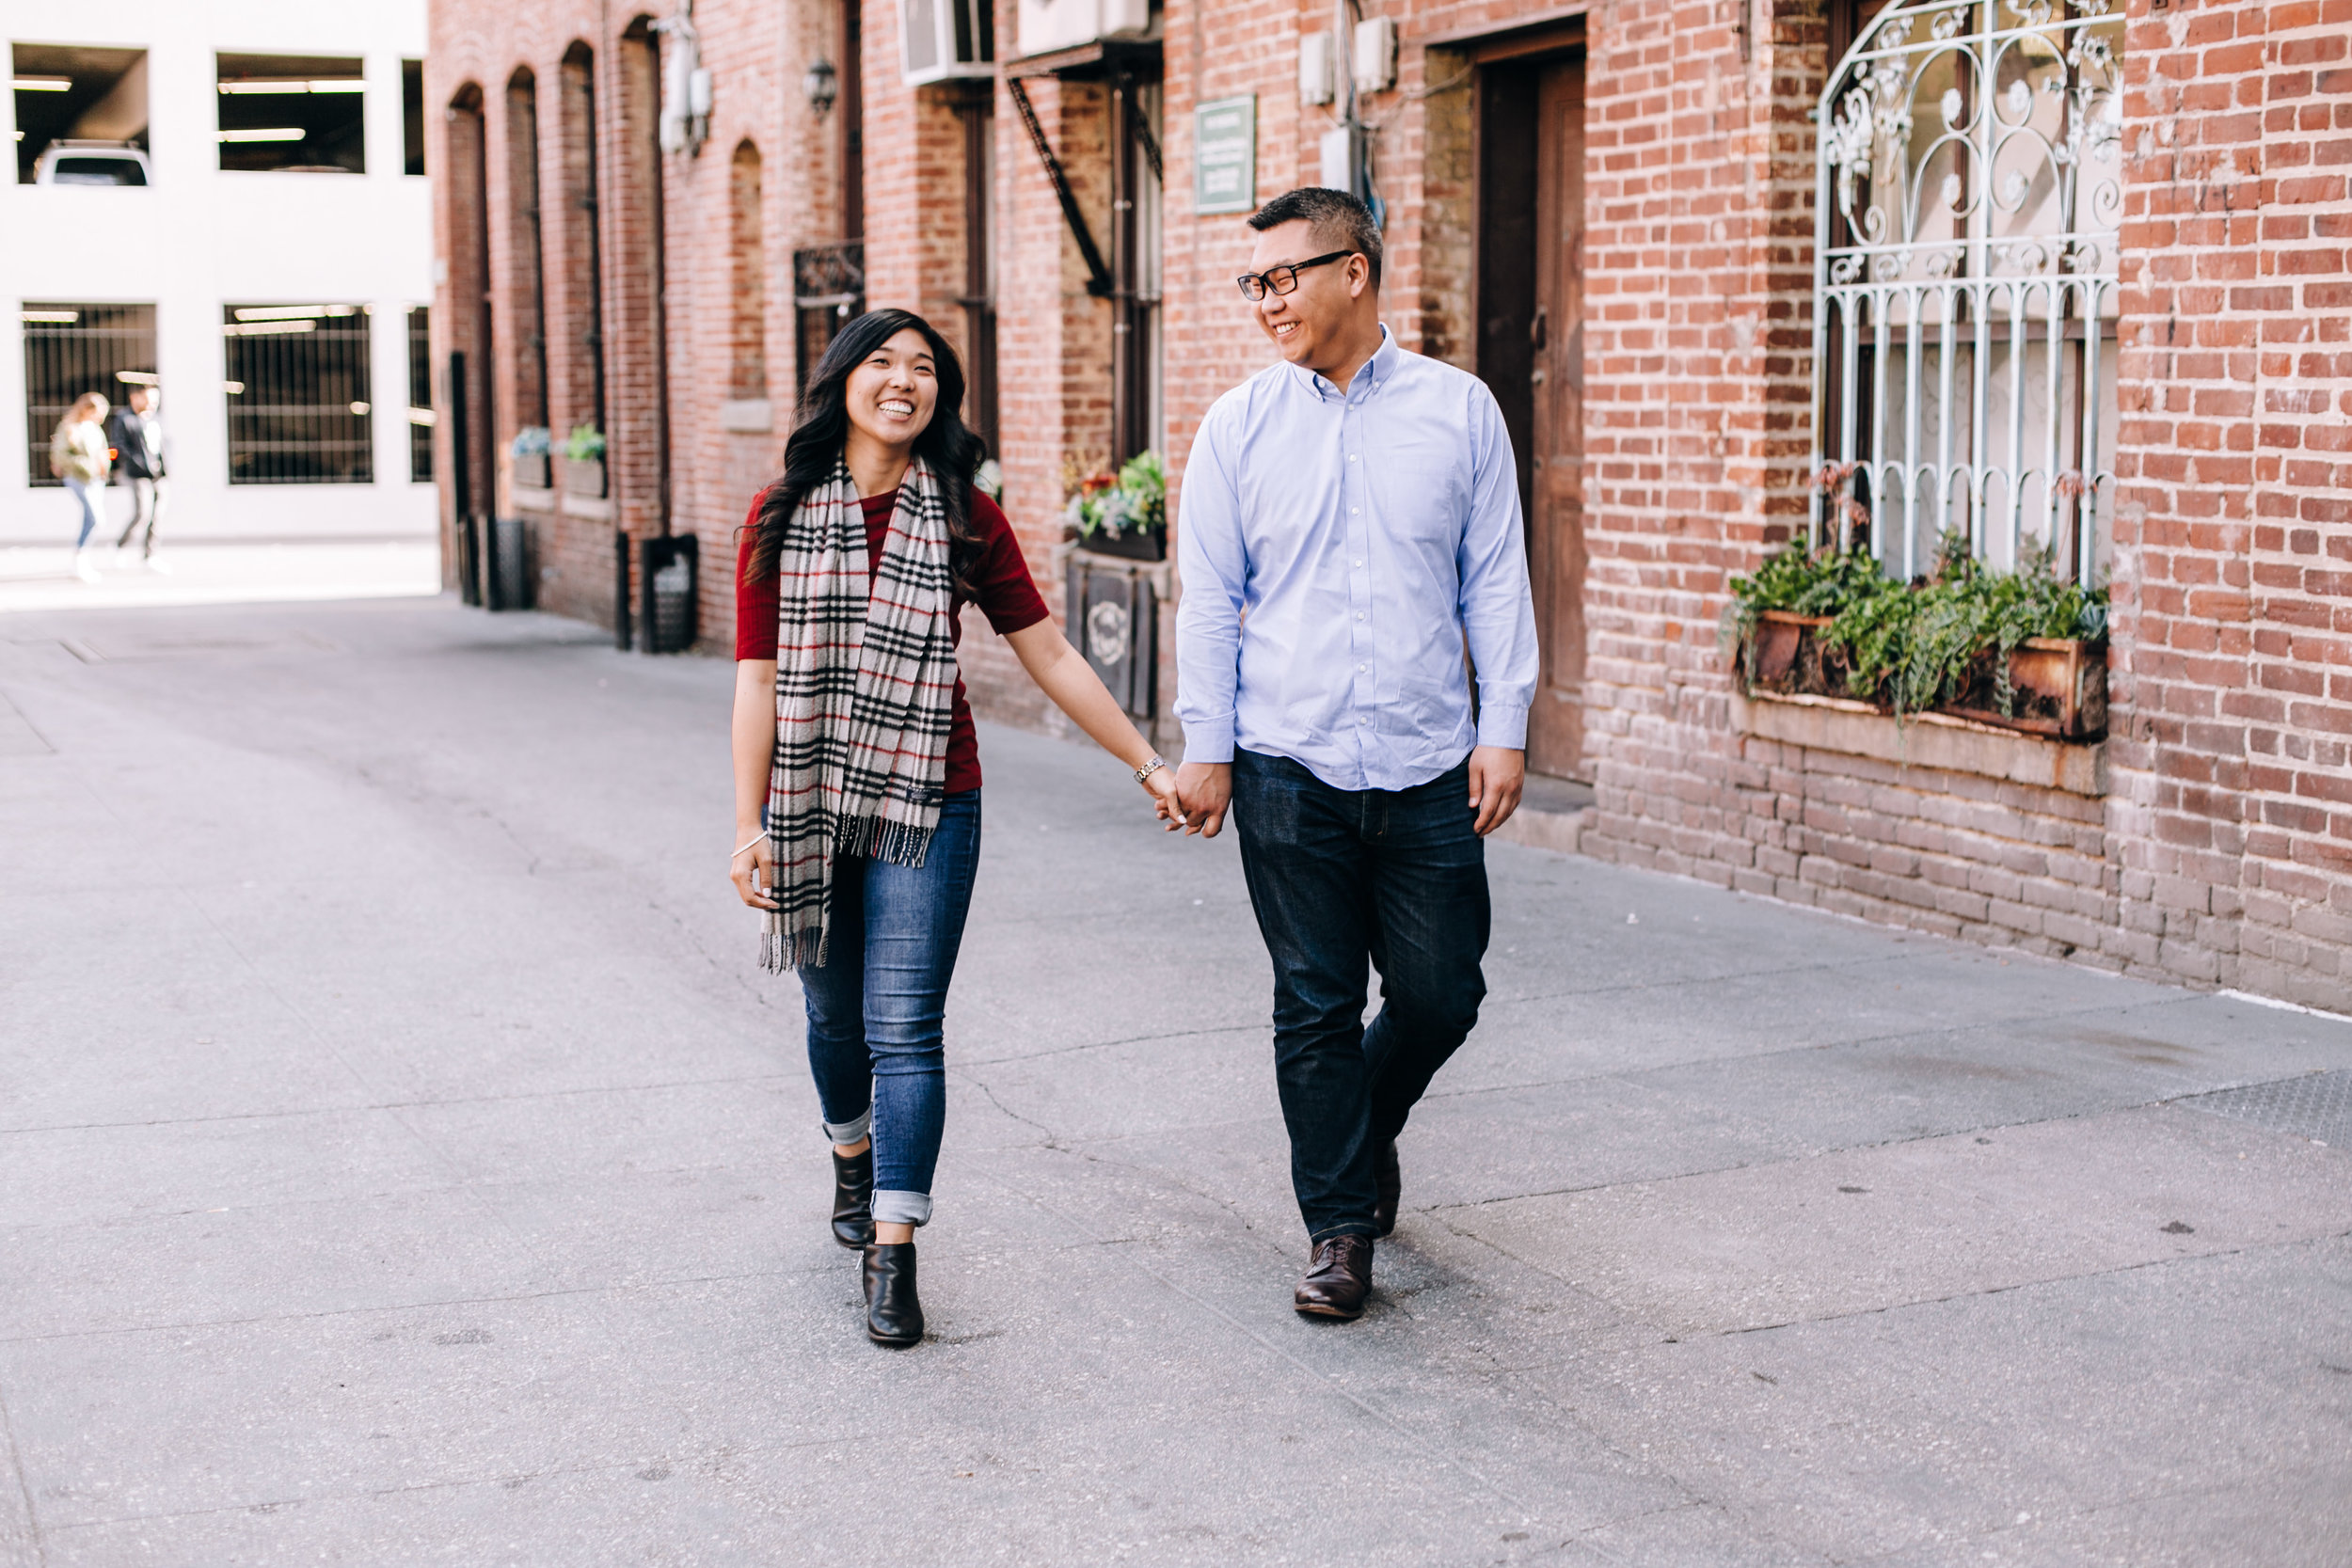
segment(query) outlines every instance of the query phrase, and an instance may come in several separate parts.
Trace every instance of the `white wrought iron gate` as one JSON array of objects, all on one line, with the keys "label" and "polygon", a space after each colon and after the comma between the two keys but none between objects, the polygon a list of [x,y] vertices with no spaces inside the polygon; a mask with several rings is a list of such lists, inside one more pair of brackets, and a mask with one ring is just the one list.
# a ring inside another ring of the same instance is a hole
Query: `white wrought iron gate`
[{"label": "white wrought iron gate", "polygon": [[2012,570],[2045,551],[2051,568],[2090,586],[2106,567],[2105,518],[2113,507],[2122,10],[2115,0],[1898,0],[1871,23],[1831,75],[1819,110],[1815,333],[1815,486],[1810,540],[1867,543],[1890,570],[1909,578],[1928,569],[1942,535],[1956,531],[1987,564]]}]

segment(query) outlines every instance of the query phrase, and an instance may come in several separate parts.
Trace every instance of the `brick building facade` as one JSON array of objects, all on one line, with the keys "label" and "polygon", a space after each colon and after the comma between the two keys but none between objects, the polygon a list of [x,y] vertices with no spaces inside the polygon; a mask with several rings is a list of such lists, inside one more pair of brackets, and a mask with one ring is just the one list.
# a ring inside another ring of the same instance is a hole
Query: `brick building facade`
[{"label": "brick building facade", "polygon": [[[1558,828],[1586,852],[1842,911],[2135,971],[2352,1009],[2352,0],[2132,0],[2121,7],[2112,479],[2097,495],[2113,601],[2107,738],[2078,743],[1744,697],[1717,641],[1729,579],[1806,528],[1815,457],[1817,110],[1827,77],[1878,6],[1851,0],[1163,0],[1146,35],[1024,53],[1016,0],[996,7],[993,68],[910,87],[901,17],[933,15],[916,0],[699,0],[686,19],[709,90],[661,149],[662,69],[687,39],[672,15],[580,0],[435,0],[428,71],[440,280],[434,319],[444,466],[465,447],[464,483],[444,486],[453,580],[470,568],[459,510],[528,521],[540,606],[609,625],[641,617],[647,539],[700,540],[700,645],[727,645],[733,530],[779,456],[796,380],[862,272],[862,302],[918,309],[976,359],[974,420],[993,435],[1007,506],[1057,613],[1073,561],[1059,519],[1071,479],[1151,446],[1167,452],[1177,528],[1187,439],[1211,401],[1270,356],[1232,283],[1250,245],[1238,215],[1195,212],[1202,109],[1250,101],[1254,197],[1321,180],[1339,102],[1302,103],[1302,50],[1371,16],[1395,25],[1395,78],[1355,101],[1369,166],[1337,154],[1383,203],[1386,318],[1403,343],[1486,375],[1515,421],[1547,652],[1537,765],[1593,785],[1593,808]],[[977,624],[966,638],[966,672],[984,711],[1035,724],[1054,719]],[[1172,563],[1093,562],[1092,570],[1154,590],[1157,736],[1172,752]],[[509,455],[518,430],[601,431],[603,468]],[[1031,115],[1102,268],[1089,259],[1028,129]]]}]

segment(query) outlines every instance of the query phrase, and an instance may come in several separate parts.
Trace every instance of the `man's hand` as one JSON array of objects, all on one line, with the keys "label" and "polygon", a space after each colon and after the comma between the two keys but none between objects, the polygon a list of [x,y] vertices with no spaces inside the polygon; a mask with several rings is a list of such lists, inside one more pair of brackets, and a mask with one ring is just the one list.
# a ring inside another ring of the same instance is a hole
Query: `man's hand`
[{"label": "man's hand", "polygon": [[1231,801],[1232,768],[1230,763],[1216,764],[1185,762],[1177,772],[1177,791],[1184,805],[1186,832],[1213,838],[1218,833]]},{"label": "man's hand", "polygon": [[1524,781],[1524,753],[1523,750],[1481,746],[1474,749],[1469,758],[1469,805],[1477,813],[1473,831],[1482,837],[1502,825],[1513,814],[1520,800]]}]

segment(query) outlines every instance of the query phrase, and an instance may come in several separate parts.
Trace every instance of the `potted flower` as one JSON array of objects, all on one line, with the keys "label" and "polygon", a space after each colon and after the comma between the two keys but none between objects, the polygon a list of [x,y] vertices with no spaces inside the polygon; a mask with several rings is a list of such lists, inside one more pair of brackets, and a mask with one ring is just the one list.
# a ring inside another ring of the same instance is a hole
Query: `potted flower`
[{"label": "potted flower", "polygon": [[1128,461],[1115,475],[1101,471],[1079,479],[1065,507],[1064,519],[1082,547],[1096,553],[1150,561],[1163,560],[1166,546],[1166,483],[1163,461],[1155,451],[1146,451]]},{"label": "potted flower", "polygon": [[567,494],[594,499],[606,496],[606,437],[593,423],[581,423],[571,430],[563,447],[564,461],[564,488]]},{"label": "potted flower", "polygon": [[545,490],[550,486],[551,435],[547,427],[530,426],[518,430],[509,446],[513,465],[512,482],[516,486]]}]

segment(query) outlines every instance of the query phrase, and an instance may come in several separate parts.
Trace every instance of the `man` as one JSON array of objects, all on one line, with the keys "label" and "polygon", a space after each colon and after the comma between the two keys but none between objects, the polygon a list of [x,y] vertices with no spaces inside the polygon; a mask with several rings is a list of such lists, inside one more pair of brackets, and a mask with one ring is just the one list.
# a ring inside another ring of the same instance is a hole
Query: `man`
[{"label": "man", "polygon": [[144,522],[142,559],[151,558],[155,531],[164,504],[165,459],[163,431],[156,410],[160,394],[152,386],[134,385],[129,393],[127,407],[118,409],[109,420],[106,435],[109,446],[114,450],[114,479],[128,488],[133,498],[132,515],[115,548],[124,549]]},{"label": "man", "polygon": [[[1395,1141],[1413,1105],[1476,1021],[1490,918],[1482,839],[1516,809],[1523,784],[1525,723],[1539,668],[1512,451],[1495,399],[1474,376],[1400,348],[1378,317],[1381,237],[1365,204],[1341,191],[1307,187],[1274,198],[1248,221],[1259,236],[1240,288],[1282,359],[1221,397],[1203,420],[1186,463],[1181,496],[1178,712],[1187,741],[1179,784],[1189,831],[1215,836],[1230,805],[1237,819],[1246,880],[1274,965],[1276,1071],[1311,1259],[1293,1302],[1299,1313],[1343,1321],[1360,1317],[1370,1286],[1374,1238],[1393,1228],[1402,1190]],[[1380,969],[1382,1009],[1365,1028],[1368,963]],[[1478,683],[1473,708],[1465,650]]]}]

